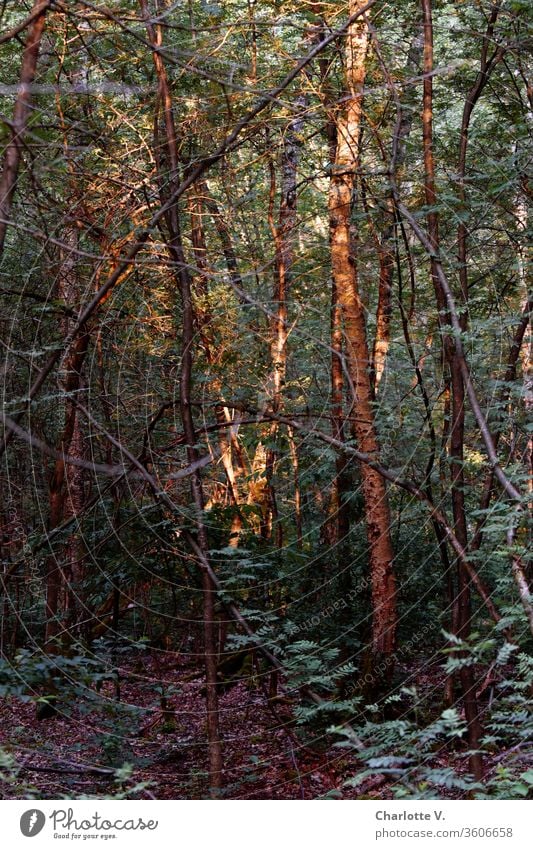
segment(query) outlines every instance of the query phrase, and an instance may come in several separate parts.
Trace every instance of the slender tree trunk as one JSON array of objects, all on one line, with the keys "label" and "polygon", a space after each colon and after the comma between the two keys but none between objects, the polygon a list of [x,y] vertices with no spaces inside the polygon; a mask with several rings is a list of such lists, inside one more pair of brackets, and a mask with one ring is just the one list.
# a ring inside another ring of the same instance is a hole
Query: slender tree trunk
[{"label": "slender tree trunk", "polygon": [[[66,549],[62,554],[55,552],[48,556],[46,570],[46,623],[45,638],[47,649],[52,652],[57,648],[52,641],[60,633],[61,602],[62,594],[65,594],[64,610],[68,612],[68,624],[72,625],[76,619],[75,587],[81,581],[81,547],[79,539],[75,532],[71,537]],[[77,338],[70,351],[65,367],[66,376],[63,389],[66,395],[64,424],[59,449],[62,453],[81,457],[83,452],[83,440],[75,406],[68,396],[78,390],[80,386],[82,367],[89,345],[89,334],[85,332]],[[80,513],[83,506],[83,471],[70,465],[67,470],[64,460],[56,460],[49,487],[49,531],[58,527],[62,521]],[[61,565],[62,559],[66,565]]]},{"label": "slender tree trunk", "polygon": [[[348,571],[350,519],[348,505],[348,496],[351,484],[351,478],[348,467],[349,461],[344,453],[338,451],[335,462],[335,474],[332,480],[326,520],[321,530],[321,535],[329,546],[337,547],[341,575]],[[345,440],[344,381],[343,366],[343,333],[342,310],[339,300],[335,278],[332,275],[331,286],[330,325],[330,345],[331,349],[330,372],[331,416],[332,436],[341,442]],[[329,77],[329,60],[323,56],[319,60],[322,100],[326,113],[324,130],[328,145],[329,159],[332,168],[334,167],[337,147],[337,130],[334,105],[335,95]],[[318,13],[325,17],[327,11],[321,3],[317,9]],[[317,38],[323,38],[324,30],[321,25],[317,32]]]},{"label": "slender tree trunk", "polygon": [[[219,238],[225,259],[229,277],[239,301],[243,298],[243,282],[239,272],[237,258],[232,241],[230,230],[205,180],[199,180],[196,186],[197,196],[200,203],[200,209],[204,207],[208,210]],[[229,441],[228,452],[223,451],[223,457],[228,455],[231,460],[231,470],[229,465],[225,465],[226,473],[233,476],[233,483],[229,482],[235,504],[240,502],[237,484],[237,478],[244,478],[248,473],[248,463],[238,437],[238,423],[230,411],[226,406],[216,408],[217,420],[221,421],[220,416],[221,409],[228,425],[229,433]],[[230,545],[237,545],[240,531],[243,525],[242,516],[237,514],[233,523]]]},{"label": "slender tree trunk", "polygon": [[[394,264],[396,252],[396,211],[392,190],[386,202],[388,222],[384,228],[382,236],[377,235],[379,264],[380,270],[379,277],[378,300],[376,311],[376,328],[373,347],[371,374],[374,392],[376,395],[383,375],[390,344],[391,321],[393,312],[392,289]],[[390,165],[390,172],[398,186],[400,182],[397,174],[405,159],[407,142],[412,129],[413,113],[412,109],[403,109],[400,118],[393,141]],[[422,28],[421,26],[414,38],[409,51],[407,62],[407,71],[417,74],[424,44]]]},{"label": "slender tree trunk", "polygon": [[[347,368],[350,378],[353,395],[354,434],[360,451],[377,458],[379,453],[372,403],[369,356],[364,310],[359,291],[355,259],[351,252],[350,227],[351,206],[358,158],[358,145],[361,117],[361,101],[365,76],[365,61],[368,37],[368,27],[365,18],[358,18],[348,29],[346,43],[346,91],[337,119],[337,145],[329,192],[330,237],[333,276],[343,313]],[[396,609],[396,590],[393,563],[394,558],[390,529],[390,516],[387,491],[383,478],[366,464],[361,469],[371,576],[373,617],[372,624],[372,646],[374,658],[392,654],[395,648],[397,618]],[[365,4],[351,0],[349,10],[351,16]]]},{"label": "slender tree trunk", "polygon": [[211,193],[205,180],[199,180],[196,185],[197,187],[197,194],[202,204],[209,212],[220,241],[231,283],[237,292],[238,296],[243,287],[243,282],[239,272],[237,258],[231,236],[231,231],[220,210],[216,201]]},{"label": "slender tree trunk", "polygon": [[250,77],[251,83],[256,83],[257,79],[257,41],[258,37],[255,19],[255,8],[257,0],[247,0],[248,12],[248,17],[251,30],[251,56]]},{"label": "slender tree trunk", "polygon": [[276,268],[273,298],[275,315],[271,330],[271,356],[272,368],[270,393],[268,393],[272,411],[277,412],[281,408],[282,402],[281,394],[286,375],[287,347],[287,298],[292,281],[294,257],[294,239],[297,221],[297,176],[301,145],[301,136],[306,99],[304,95],[299,95],[293,105],[298,114],[288,125],[283,144],[281,158],[281,190],[278,225],[272,227],[276,250],[275,266]]},{"label": "slender tree trunk", "polygon": [[[464,411],[465,389],[461,366],[452,337],[447,333],[443,341],[445,359],[449,367],[451,379],[451,415],[450,432],[451,492],[455,534],[463,549],[467,550],[468,542],[464,495]],[[430,209],[427,216],[429,241],[436,257],[439,250],[439,227],[433,151],[433,32],[431,0],[422,0],[424,31],[423,139],[425,174],[425,193],[426,203]],[[471,749],[479,749],[482,731],[476,694],[476,684],[471,666],[463,666],[459,672]],[[470,633],[471,609],[470,578],[462,562],[457,562],[457,593],[454,603],[454,628],[459,638],[467,642]],[[437,262],[431,257],[431,272],[439,313],[439,324],[444,328],[450,324],[446,308],[446,298],[441,286],[437,271]],[[470,756],[470,766],[475,778],[481,778],[483,774],[482,757],[477,753]],[[463,330],[466,326],[466,315],[464,311],[461,320]],[[463,291],[463,297],[468,293]]]},{"label": "slender tree trunk", "polygon": [[[295,99],[296,116],[289,122],[283,143],[281,157],[281,179],[278,223],[274,223],[274,203],[276,191],[275,164],[270,162],[270,192],[268,218],[275,246],[275,270],[273,292],[273,317],[270,322],[270,371],[266,384],[264,411],[277,414],[283,407],[283,388],[285,383],[287,363],[288,309],[287,300],[292,280],[292,271],[294,260],[294,240],[297,218],[297,177],[301,143],[300,136],[303,124],[303,112],[306,102],[305,95],[300,95]],[[263,516],[263,534],[270,538],[271,530],[275,531],[276,545],[281,550],[283,543],[283,530],[278,510],[275,488],[273,482],[277,453],[273,447],[279,428],[277,421],[272,421],[268,433],[269,447],[265,450],[261,442],[257,447],[254,465],[259,471],[261,458],[264,454],[264,486],[260,490],[264,500],[260,506]]]},{"label": "slender tree trunk", "polygon": [[[518,251],[518,266],[522,303],[522,315],[528,314],[530,316],[532,305],[532,296],[528,288],[530,282],[528,269],[530,268],[532,251],[531,244],[527,244],[528,220],[528,206],[525,200],[525,192],[518,198],[516,206],[516,216],[518,227],[524,238],[524,244],[520,244]],[[533,410],[533,371],[531,359],[532,351],[532,343],[531,322],[524,323],[523,336],[519,348],[515,339],[516,350],[522,366],[522,396],[526,417],[526,421],[530,421]],[[529,509],[533,510],[533,435],[530,431],[526,439],[524,454],[522,458],[528,477],[527,487],[530,496]]]},{"label": "slender tree trunk", "polygon": [[[526,382],[531,383],[531,370],[529,363],[531,348],[531,314],[533,310],[533,295],[525,293],[525,298],[520,321],[515,331],[512,344],[509,353],[505,372],[502,376],[502,380],[506,384],[500,394],[499,403],[502,407],[508,401],[511,389],[511,383],[516,380],[518,359],[522,359],[523,378],[526,394],[528,390]],[[486,476],[479,504],[479,511],[482,515],[478,522],[469,547],[470,551],[477,551],[481,546],[483,535],[483,528],[487,517],[486,512],[490,504],[494,489],[495,477],[494,472],[491,468]],[[492,435],[495,449],[497,449],[502,431],[498,431]],[[528,444],[526,462],[531,463],[530,449],[531,439],[528,437]],[[527,393],[524,399],[527,406]]]},{"label": "slender tree trunk", "polygon": [[[378,301],[376,312],[376,326],[372,357],[372,366],[371,370],[374,394],[378,390],[384,371],[388,352],[390,345],[390,333],[392,314],[392,289],[394,258],[394,225],[388,225],[378,247],[378,254],[380,271],[379,276]],[[393,209],[389,207],[389,213],[393,215]]]},{"label": "slender tree trunk", "polygon": [[[204,651],[206,676],[206,697],[210,789],[215,794],[222,785],[222,752],[220,736],[217,688],[217,668],[215,601],[217,595],[206,564],[209,560],[209,545],[204,519],[204,496],[200,472],[196,471],[191,477],[191,490],[196,513],[197,540],[202,556],[198,564],[202,575]],[[177,203],[171,206],[166,215],[166,222],[170,235],[168,243],[169,254],[175,265],[176,275],[181,297],[182,317],[182,338],[180,384],[180,410],[187,447],[187,459],[190,464],[198,461],[197,441],[190,397],[193,365],[194,317],[191,284],[183,249]],[[161,45],[161,33],[150,23],[147,0],[139,0],[147,31],[153,50],[153,59],[158,81],[160,102],[163,110],[166,148],[170,172],[169,185],[171,195],[176,190],[178,183],[178,146],[173,114],[172,100],[165,67],[159,49]]]},{"label": "slender tree trunk", "polygon": [[[335,458],[335,474],[332,484],[328,512],[327,527],[328,541],[331,546],[339,546],[339,564],[342,572],[346,567],[346,559],[349,554],[347,546],[350,527],[347,498],[351,481],[348,470],[348,458],[340,451]],[[331,327],[330,331],[331,347],[331,406],[332,436],[341,442],[345,440],[344,425],[345,418],[343,401],[344,381],[342,361],[343,347],[342,310],[338,300],[336,283],[333,278],[331,288]]]},{"label": "slender tree trunk", "polygon": [[[202,217],[203,213],[202,197],[194,191],[189,194],[189,209],[193,250],[198,271],[196,289],[197,302],[196,311],[196,321],[202,340],[208,365],[212,368],[221,365],[215,353],[216,343],[214,336],[213,317],[209,302],[209,276],[210,272],[207,259],[207,245]],[[230,426],[229,411],[220,404],[215,407],[216,422],[221,426],[216,430],[221,459],[226,476],[227,488],[232,506],[237,509],[232,521],[229,545],[237,546],[243,525],[242,517],[239,510],[240,497],[236,482],[236,477],[233,465],[231,441],[224,431],[223,425]],[[222,397],[222,389],[220,379],[215,375],[212,382],[212,390],[216,396]]]},{"label": "slender tree trunk", "polygon": [[11,124],[11,138],[5,151],[0,180],[0,256],[3,251],[18,175],[27,123],[31,112],[31,86],[35,77],[39,53],[45,22],[47,10],[50,4],[41,0],[36,0],[33,6],[33,13],[41,8],[41,13],[36,16],[30,25],[24,48],[18,92]]},{"label": "slender tree trunk", "polygon": [[[271,324],[271,337],[270,352],[272,369],[267,394],[267,406],[269,411],[277,413],[282,409],[283,403],[282,391],[286,380],[288,327],[287,329],[288,307],[287,301],[293,276],[294,250],[294,242],[297,220],[297,176],[301,145],[301,133],[303,125],[303,114],[306,104],[305,95],[299,95],[296,99],[294,105],[297,114],[289,124],[284,138],[281,156],[281,178],[279,216],[277,226],[271,224],[276,250],[273,301],[275,316]],[[283,542],[283,530],[277,508],[276,497],[272,482],[277,456],[273,446],[278,428],[277,422],[272,422],[269,436],[270,446],[267,451],[266,471],[271,497],[271,509],[275,515],[276,541],[277,547],[281,550]]]},{"label": "slender tree trunk", "polygon": [[298,451],[294,437],[294,432],[292,428],[288,426],[287,431],[291,461],[293,470],[294,490],[294,509],[297,543],[298,548],[303,548],[303,531],[301,502],[301,493],[299,479],[299,464]]},{"label": "slender tree trunk", "polygon": [[[69,629],[75,628],[82,615],[81,585],[84,575],[84,551],[82,539],[78,530],[74,527],[67,541],[64,554],[65,600],[66,622]],[[65,255],[61,265],[59,298],[69,305],[77,304],[80,294],[80,288],[76,265],[77,261],[78,233],[76,225],[73,221],[64,237],[64,241],[67,247],[61,250]],[[64,487],[61,521],[82,515],[85,500],[84,483],[85,474],[83,469],[69,464],[63,467]],[[67,397],[65,414],[66,430],[71,437],[68,445],[62,440],[62,450],[79,459],[85,457],[85,442],[80,419],[74,404]],[[89,345],[89,332],[82,340],[83,346],[80,350],[77,359],[68,358],[67,369],[75,369],[71,375],[67,374],[67,382],[70,378],[73,393],[77,391],[81,386],[83,364]],[[65,337],[70,332],[72,321],[66,320],[64,331]]]},{"label": "slender tree trunk", "polygon": [[[64,641],[72,639],[75,630],[82,618],[82,609],[85,605],[81,597],[81,587],[84,576],[84,547],[82,538],[74,522],[66,543],[59,556],[51,555],[49,559],[48,591],[51,611],[55,606],[55,615],[47,622],[47,636],[57,634],[58,613],[64,613]],[[79,181],[79,163],[74,162],[71,151],[72,141],[69,137],[61,103],[59,113],[63,131],[65,158],[69,175],[68,215],[59,252],[57,295],[76,315],[81,295],[81,281],[79,273],[79,220],[83,203],[83,191]],[[77,395],[82,383],[82,372],[90,341],[90,330],[88,325],[72,346],[63,365],[62,388],[65,393],[64,428],[59,450],[78,459],[83,459],[85,452],[85,440],[76,405]],[[56,528],[62,522],[80,516],[83,512],[85,500],[85,473],[82,468],[57,460],[50,484],[50,529]],[[85,80],[87,67],[83,64],[69,71],[69,81],[74,86]],[[68,338],[75,324],[75,318],[67,317],[62,322],[63,337]],[[65,21],[64,39],[68,39],[68,25]],[[76,136],[82,135],[78,130]]]},{"label": "slender tree trunk", "polygon": [[[463,207],[463,212],[466,212],[466,188],[465,183],[470,123],[475,107],[487,84],[494,68],[503,56],[502,48],[497,48],[489,58],[488,53],[493,40],[494,29],[500,10],[499,3],[494,3],[491,12],[486,32],[483,39],[479,70],[473,85],[468,92],[463,110],[460,133],[458,167],[458,184],[459,198]],[[466,304],[468,300],[468,271],[467,256],[468,224],[463,215],[460,219],[457,232],[458,260],[459,275],[461,294]]]}]

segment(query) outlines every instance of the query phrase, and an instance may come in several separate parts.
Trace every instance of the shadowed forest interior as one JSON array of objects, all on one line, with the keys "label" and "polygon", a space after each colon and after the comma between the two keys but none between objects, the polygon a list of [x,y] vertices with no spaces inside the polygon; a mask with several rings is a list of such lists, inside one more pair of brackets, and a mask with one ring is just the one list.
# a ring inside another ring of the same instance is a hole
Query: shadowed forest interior
[{"label": "shadowed forest interior", "polygon": [[533,447],[529,267],[533,96],[530,4],[524,0],[346,0],[339,2],[160,0],[6,0],[0,7],[0,324],[2,390],[0,540],[0,794],[1,798],[254,799],[524,799],[533,795],[533,575],[529,555]]}]

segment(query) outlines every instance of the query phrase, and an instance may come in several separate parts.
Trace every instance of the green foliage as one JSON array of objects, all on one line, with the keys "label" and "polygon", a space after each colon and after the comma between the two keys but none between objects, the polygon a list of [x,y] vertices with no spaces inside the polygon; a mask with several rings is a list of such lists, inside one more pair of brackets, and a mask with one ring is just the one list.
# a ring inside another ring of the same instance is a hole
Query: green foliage
[{"label": "green foliage", "polygon": [[[366,779],[377,775],[386,776],[394,798],[416,799],[457,798],[467,794],[477,799],[520,799],[531,795],[533,783],[530,770],[526,769],[533,731],[533,704],[531,700],[531,688],[533,684],[533,657],[520,653],[513,667],[514,677],[502,679],[497,685],[498,696],[484,718],[486,733],[481,742],[481,751],[488,761],[495,750],[504,752],[504,759],[498,759],[481,782],[474,781],[465,768],[468,755],[466,719],[455,708],[443,710],[438,718],[426,724],[405,719],[396,719],[377,723],[369,721],[355,729],[365,748],[357,757],[363,767],[346,783],[351,787],[361,787]],[[515,646],[503,644],[495,661],[501,666],[507,665]],[[345,739],[338,746],[352,749],[351,734],[340,726],[330,730]]]}]

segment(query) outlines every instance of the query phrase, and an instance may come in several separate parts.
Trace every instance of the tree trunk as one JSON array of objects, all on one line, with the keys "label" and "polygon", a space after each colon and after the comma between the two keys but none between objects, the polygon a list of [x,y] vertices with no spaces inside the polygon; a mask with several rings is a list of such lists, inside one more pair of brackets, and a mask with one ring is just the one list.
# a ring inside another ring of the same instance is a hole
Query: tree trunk
[{"label": "tree trunk", "polygon": [[[348,458],[340,451],[335,458],[335,475],[332,482],[327,521],[327,537],[330,546],[339,546],[339,565],[342,572],[346,566],[345,561],[350,554],[347,550],[348,536],[350,528],[347,498],[350,485],[350,477],[348,471]],[[344,425],[345,418],[343,400],[344,381],[342,364],[343,350],[342,311],[338,299],[336,283],[333,278],[331,288],[331,327],[330,331],[331,347],[331,406],[332,436],[341,442],[345,440]]]},{"label": "tree trunk", "polygon": [[[217,668],[215,604],[216,592],[208,570],[203,563],[209,560],[208,538],[203,516],[204,510],[204,499],[202,482],[199,469],[191,477],[191,490],[196,513],[196,522],[198,545],[203,557],[198,564],[201,569],[203,597],[203,626],[206,687],[207,728],[210,788],[215,795],[222,784],[222,752],[220,736],[217,688]],[[194,319],[191,284],[183,249],[177,203],[168,209],[165,219],[170,235],[167,247],[173,261],[181,298],[182,320],[180,391],[180,410],[187,447],[187,460],[190,465],[198,460],[196,432],[192,412],[190,395],[193,363]],[[178,150],[171,95],[165,68],[159,49],[161,42],[161,33],[150,22],[147,0],[139,0],[153,52],[152,56],[158,80],[159,96],[163,111],[166,149],[170,175],[168,181],[171,195],[176,190],[178,178]],[[162,185],[166,175],[160,174]]]},{"label": "tree trunk", "polygon": [[[196,193],[194,186],[189,195],[189,209],[193,250],[198,273],[195,288],[197,304],[195,312],[195,319],[202,341],[208,366],[214,368],[221,365],[216,349],[216,340],[214,334],[213,317],[209,302],[209,276],[210,272],[207,259],[207,246],[202,218],[203,204],[201,195]],[[221,426],[216,430],[220,454],[227,481],[227,488],[232,506],[238,510],[233,517],[229,543],[235,547],[238,543],[243,524],[242,517],[239,510],[240,497],[236,484],[236,477],[233,465],[231,441],[224,431],[224,424],[230,426],[229,411],[221,404],[215,407],[216,422]],[[220,380],[216,374],[212,381],[212,390],[215,396],[222,398],[222,389]]]},{"label": "tree trunk", "polygon": [[[73,638],[73,632],[82,617],[80,609],[80,592],[84,569],[84,556],[82,538],[75,527],[69,535],[65,546],[50,555],[47,562],[46,629],[47,649],[54,652],[57,648],[52,641],[60,631],[60,619],[63,619],[63,643]],[[86,327],[84,332],[75,340],[63,365],[61,388],[65,394],[63,431],[58,450],[75,458],[82,459],[84,455],[84,438],[75,403],[81,385],[83,365],[88,351],[90,334]],[[67,164],[70,175],[69,220],[65,229],[60,250],[57,290],[57,298],[75,311],[80,297],[80,282],[77,269],[79,240],[76,211],[79,200],[79,189],[76,182],[76,175],[71,158],[67,152]],[[83,512],[84,500],[84,470],[56,459],[49,489],[49,530],[53,530],[64,521],[78,516]],[[68,338],[76,319],[65,318],[62,323],[63,338]],[[78,82],[83,72],[77,71],[71,74],[71,83]]]},{"label": "tree trunk", "polygon": [[[380,270],[379,278],[378,301],[376,311],[376,328],[372,356],[372,366],[371,373],[374,393],[377,393],[383,374],[390,345],[390,339],[392,312],[392,287],[394,263],[396,251],[396,211],[392,190],[386,202],[386,212],[389,220],[383,230],[383,236],[377,235],[379,266]],[[390,164],[390,172],[398,186],[399,184],[398,172],[405,159],[407,142],[412,129],[413,113],[412,109],[402,110],[393,140]],[[409,51],[406,70],[414,74],[418,73],[423,46],[423,34],[421,26],[414,38]]]},{"label": "tree trunk", "polygon": [[46,14],[49,4],[40,0],[36,0],[33,6],[33,13],[41,7],[41,13],[35,17],[29,28],[24,50],[20,77],[19,88],[11,122],[11,138],[5,151],[0,180],[0,256],[3,251],[8,223],[10,218],[13,199],[16,187],[24,139],[27,123],[31,110],[31,86],[35,77],[41,41],[45,23]]},{"label": "tree trunk", "polygon": [[[444,356],[450,370],[452,395],[451,400],[450,445],[451,471],[451,492],[455,534],[462,547],[466,552],[468,544],[464,494],[464,412],[465,388],[460,362],[452,336],[447,333],[443,340]],[[435,257],[439,250],[439,227],[433,151],[433,33],[431,0],[422,0],[424,31],[423,139],[425,174],[425,199],[430,211],[427,216],[428,226],[428,235]],[[463,666],[459,672],[470,744],[473,750],[479,748],[482,732],[476,695],[476,684],[471,666]],[[470,634],[471,609],[470,578],[462,562],[457,562],[457,593],[454,603],[453,623],[455,632],[460,639],[466,641]],[[450,324],[446,306],[446,297],[439,280],[435,258],[431,258],[431,272],[439,313],[439,324],[443,328]],[[475,777],[480,779],[484,773],[481,756],[477,753],[470,756],[470,767]],[[466,311],[461,318],[462,329],[466,328]],[[467,297],[467,292],[463,291],[463,297]]]},{"label": "tree trunk", "polygon": [[[72,627],[77,619],[76,595],[82,575],[82,555],[80,538],[73,532],[63,553],[54,552],[47,557],[46,573],[46,623],[45,638],[47,649],[52,652],[57,648],[52,642],[61,630],[60,625],[61,608],[67,615],[66,627]],[[66,376],[63,389],[66,395],[63,431],[58,451],[80,458],[83,453],[83,439],[75,405],[67,396],[79,390],[83,363],[88,349],[90,335],[86,332],[77,338],[71,349],[65,365]],[[65,464],[64,460],[56,460],[49,487],[49,531],[58,527],[62,521],[80,513],[83,507],[83,472],[81,468]],[[64,604],[60,603],[64,594]]]},{"label": "tree trunk", "polygon": [[[275,246],[275,270],[273,292],[273,316],[270,321],[270,369],[265,390],[265,401],[263,411],[269,413],[278,413],[283,407],[283,389],[286,377],[287,359],[287,318],[288,314],[287,299],[292,279],[292,268],[294,260],[294,237],[297,218],[297,175],[301,143],[300,135],[303,123],[302,113],[306,102],[305,95],[296,97],[295,106],[299,113],[290,121],[285,134],[281,155],[281,184],[278,223],[274,223],[273,209],[276,190],[275,165],[270,162],[270,191],[268,219]],[[269,447],[265,450],[261,442],[257,448],[253,466],[260,470],[260,458],[264,454],[264,485],[259,491],[264,501],[259,504],[263,516],[262,527],[264,537],[268,538],[274,530],[277,549],[283,546],[283,530],[278,510],[276,494],[273,482],[277,453],[273,446],[279,427],[277,421],[272,421],[268,433]]]},{"label": "tree trunk", "polygon": [[[368,26],[365,18],[361,17],[351,24],[347,33],[345,57],[346,65],[346,92],[337,117],[337,145],[329,192],[330,239],[333,276],[343,314],[347,369],[350,377],[353,399],[354,433],[359,450],[377,459],[379,451],[372,404],[369,355],[364,310],[359,291],[356,265],[350,242],[350,223],[351,205],[358,159],[358,144],[361,116],[361,101],[365,76],[365,62],[368,38]],[[395,648],[397,618],[396,609],[396,590],[393,563],[394,558],[390,530],[390,516],[387,491],[384,480],[376,471],[365,464],[361,469],[371,576],[373,618],[372,623],[372,651],[375,659],[381,655],[390,656]],[[365,5],[357,0],[350,0],[350,16]]]}]

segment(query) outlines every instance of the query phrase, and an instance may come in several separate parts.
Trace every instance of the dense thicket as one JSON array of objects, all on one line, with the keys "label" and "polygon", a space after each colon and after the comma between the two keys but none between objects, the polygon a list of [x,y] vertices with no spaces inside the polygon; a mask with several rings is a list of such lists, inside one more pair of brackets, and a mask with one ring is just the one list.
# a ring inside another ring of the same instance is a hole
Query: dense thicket
[{"label": "dense thicket", "polygon": [[[294,763],[302,750],[342,744],[353,793],[379,792],[416,797],[463,794],[525,796],[530,785],[533,602],[528,547],[532,452],[528,257],[532,100],[528,6],[523,0],[294,2],[134,0],[6,3],[1,10],[0,322],[2,347],[1,692],[6,704],[35,700],[39,717],[108,714],[102,758],[115,743],[112,765],[138,762],[125,743],[153,710],[171,735],[160,746],[196,747],[200,781],[183,778],[183,795],[247,792],[227,779],[232,769],[223,714],[228,687],[252,688],[287,733]],[[205,723],[199,740],[179,731],[180,687],[189,681],[205,701]],[[150,704],[121,697],[121,688],[138,679],[144,656]]]}]

